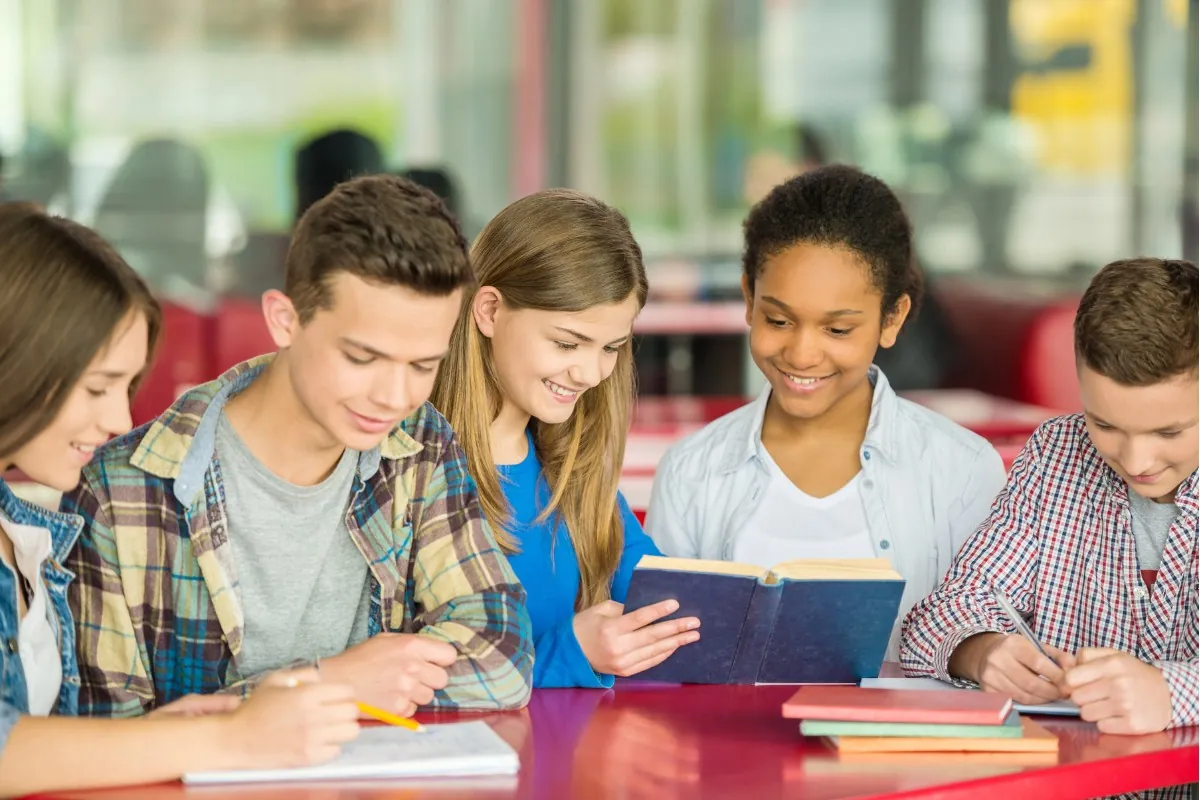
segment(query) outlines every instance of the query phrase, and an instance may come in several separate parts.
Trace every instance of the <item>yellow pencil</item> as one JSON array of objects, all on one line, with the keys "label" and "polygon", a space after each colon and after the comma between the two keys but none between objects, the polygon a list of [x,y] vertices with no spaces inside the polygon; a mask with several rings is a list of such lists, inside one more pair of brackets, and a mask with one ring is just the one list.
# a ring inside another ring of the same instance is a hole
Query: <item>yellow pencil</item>
[{"label": "yellow pencil", "polygon": [[424,732],[423,726],[411,719],[402,717],[364,703],[358,701],[357,706],[362,714],[378,721],[392,725],[408,729],[415,732]]}]

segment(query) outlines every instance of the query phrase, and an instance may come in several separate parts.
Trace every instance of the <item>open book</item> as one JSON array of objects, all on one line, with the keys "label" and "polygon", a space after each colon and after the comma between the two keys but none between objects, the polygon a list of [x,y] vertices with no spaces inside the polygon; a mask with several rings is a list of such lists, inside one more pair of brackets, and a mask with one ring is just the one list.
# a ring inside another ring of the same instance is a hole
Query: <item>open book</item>
[{"label": "open book", "polygon": [[894,625],[905,582],[886,559],[822,559],[788,561],[769,570],[740,563],[645,556],[635,568],[625,604],[627,611],[667,599],[676,599],[681,606],[673,617],[697,616],[701,621],[700,641],[683,647],[662,663],[638,675],[638,679],[685,683],[850,683],[878,675]]},{"label": "open book", "polygon": [[300,768],[191,773],[182,777],[185,784],[222,784],[395,778],[410,777],[499,775],[519,772],[518,754],[482,720],[469,722],[428,725],[419,733],[396,727],[382,726],[364,728],[356,739],[345,747],[340,757],[326,764]]}]

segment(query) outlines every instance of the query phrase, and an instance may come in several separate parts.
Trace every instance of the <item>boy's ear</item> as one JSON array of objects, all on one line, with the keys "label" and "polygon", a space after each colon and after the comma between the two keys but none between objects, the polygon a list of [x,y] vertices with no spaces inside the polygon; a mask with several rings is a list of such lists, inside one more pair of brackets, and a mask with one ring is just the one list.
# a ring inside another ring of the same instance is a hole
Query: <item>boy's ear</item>
[{"label": "boy's ear", "polygon": [[293,341],[300,327],[299,317],[294,305],[289,297],[281,291],[272,289],[263,294],[261,303],[264,317],[270,334],[277,348],[282,349],[289,347]]},{"label": "boy's ear", "polygon": [[492,286],[483,286],[476,293],[472,301],[472,315],[478,329],[483,336],[490,338],[494,336],[497,316],[500,310],[502,302],[502,297],[498,289]]}]

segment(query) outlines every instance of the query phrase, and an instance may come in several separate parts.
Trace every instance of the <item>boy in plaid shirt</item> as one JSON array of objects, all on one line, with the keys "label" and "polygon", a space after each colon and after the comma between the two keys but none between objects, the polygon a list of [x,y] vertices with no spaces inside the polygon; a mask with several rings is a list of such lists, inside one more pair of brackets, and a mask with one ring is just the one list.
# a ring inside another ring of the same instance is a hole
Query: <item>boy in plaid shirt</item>
[{"label": "boy in plaid shirt", "polygon": [[[1138,734],[1197,724],[1197,549],[1198,295],[1198,268],[1189,262],[1143,258],[1111,263],[1097,274],[1081,301],[1074,326],[1082,412],[1048,421],[1035,433],[1019,457],[988,518],[962,548],[941,586],[908,614],[903,627],[901,659],[907,674],[983,686],[1029,704],[1069,697],[1102,732]],[[1054,660],[1045,657],[1006,620],[994,598],[997,590],[1007,595]]]},{"label": "boy in plaid shirt", "polygon": [[287,258],[285,289],[263,294],[264,316],[279,352],[237,365],[216,380],[186,392],[160,418],[104,446],[84,470],[81,485],[63,498],[63,511],[83,516],[85,528],[67,566],[78,575],[68,594],[79,627],[80,713],[101,716],[135,716],[187,694],[245,690],[271,670],[300,663],[316,665],[324,679],[353,687],[356,699],[407,716],[419,706],[492,709],[524,706],[530,694],[533,652],[524,594],[483,516],[465,458],[447,422],[426,402],[472,275],[460,227],[434,195],[399,177],[371,176],[344,183],[308,209],[296,227]]}]

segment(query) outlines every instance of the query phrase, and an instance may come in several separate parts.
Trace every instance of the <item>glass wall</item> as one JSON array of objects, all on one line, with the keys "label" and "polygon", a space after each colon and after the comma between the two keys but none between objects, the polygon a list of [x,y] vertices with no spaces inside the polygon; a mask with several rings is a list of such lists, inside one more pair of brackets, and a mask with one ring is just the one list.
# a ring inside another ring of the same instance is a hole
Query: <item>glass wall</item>
[{"label": "glass wall", "polygon": [[7,195],[37,200],[101,227],[162,290],[197,300],[221,292],[250,295],[279,280],[282,246],[298,206],[297,167],[315,137],[347,129],[333,163],[344,170],[438,167],[457,183],[459,210],[471,232],[515,196],[544,185],[572,184],[624,209],[661,277],[671,264],[688,263],[687,288],[726,294],[736,282],[740,222],[752,202],[779,180],[821,161],[854,162],[886,179],[902,193],[916,224],[922,264],[934,273],[1030,276],[1076,282],[1113,257],[1140,252],[1178,256],[1185,231],[1195,231],[1194,81],[1194,35],[1188,39],[1188,0],[498,0],[0,0],[0,142]]},{"label": "glass wall", "polygon": [[1185,72],[1188,4],[1183,0],[808,0],[680,0],[658,3],[605,0],[575,14],[572,74],[591,91],[574,93],[570,182],[609,198],[630,213],[649,251],[661,255],[712,256],[737,252],[739,221],[752,201],[781,179],[819,161],[852,162],[884,178],[902,193],[917,228],[922,263],[931,271],[1053,276],[1090,274],[1099,264],[1133,251],[1179,255],[1187,91]]}]

